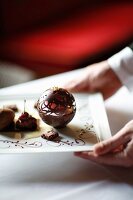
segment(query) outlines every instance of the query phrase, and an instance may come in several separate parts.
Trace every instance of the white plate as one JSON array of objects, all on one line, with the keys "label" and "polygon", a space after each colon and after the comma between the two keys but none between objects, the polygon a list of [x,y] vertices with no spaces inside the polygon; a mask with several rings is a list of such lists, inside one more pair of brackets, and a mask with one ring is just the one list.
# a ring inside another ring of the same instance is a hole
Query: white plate
[{"label": "white plate", "polygon": [[[104,105],[103,97],[100,93],[93,94],[73,94],[76,100],[77,110],[75,116],[71,122],[64,128],[55,130],[59,132],[60,137],[53,141],[49,141],[41,137],[42,134],[52,128],[40,120],[40,125],[41,129],[37,131],[29,132],[0,132],[0,153],[19,153],[42,152],[71,152],[82,151],[93,150],[93,146],[98,142],[111,137],[111,134],[107,117]],[[34,104],[39,96],[37,93],[36,95],[28,96],[23,95],[15,96],[8,96],[8,95],[0,97],[0,107],[3,107],[4,105],[15,104],[19,107],[20,112],[16,114],[16,119],[23,112],[24,102],[25,97],[26,99],[26,111],[34,117],[39,118],[39,116],[36,109],[34,109]]]}]

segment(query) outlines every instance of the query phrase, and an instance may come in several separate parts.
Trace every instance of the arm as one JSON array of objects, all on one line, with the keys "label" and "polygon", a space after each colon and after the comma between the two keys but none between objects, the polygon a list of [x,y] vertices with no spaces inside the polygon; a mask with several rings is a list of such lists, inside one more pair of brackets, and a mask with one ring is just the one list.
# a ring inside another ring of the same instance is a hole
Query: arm
[{"label": "arm", "polygon": [[[133,91],[133,53],[131,48],[127,47],[117,54],[113,56],[106,61],[92,65],[83,69],[83,74],[78,78],[67,85],[67,89],[77,92],[87,91],[90,92],[101,91],[105,99],[114,94],[122,85],[125,85],[129,90]],[[78,152],[74,154],[86,159],[102,164],[110,165],[114,165],[128,167],[133,166],[133,120],[127,124],[115,135],[111,138],[105,141],[99,143],[94,146],[94,152]]]},{"label": "arm", "polygon": [[118,78],[119,78],[123,85],[125,85],[131,92],[133,89],[133,52],[132,47],[133,49],[133,45],[132,43],[130,47],[128,47],[124,48],[124,49],[110,58],[108,59],[108,63],[113,71],[115,72]]},{"label": "arm", "polygon": [[119,79],[116,74],[111,68],[108,63],[108,61],[102,61],[104,62],[97,63],[83,68],[82,72],[79,77],[77,77],[71,81],[65,84],[65,88],[71,92],[101,92],[103,95],[104,99],[106,99],[113,95],[122,85],[121,81]]},{"label": "arm", "polygon": [[98,91],[102,93],[105,99],[111,96],[123,85],[125,85],[129,90],[133,90],[133,52],[131,48],[133,46],[132,44],[131,47],[127,47],[107,60],[102,62],[91,65],[84,68],[83,68],[82,72],[79,77],[77,77],[70,82],[65,84],[65,88],[72,92],[94,92]]}]

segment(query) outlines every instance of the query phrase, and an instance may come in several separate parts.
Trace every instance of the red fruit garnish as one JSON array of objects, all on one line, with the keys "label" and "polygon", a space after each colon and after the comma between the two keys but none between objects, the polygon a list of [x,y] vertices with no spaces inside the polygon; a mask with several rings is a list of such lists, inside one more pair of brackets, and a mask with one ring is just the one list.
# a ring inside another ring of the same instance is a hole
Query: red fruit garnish
[{"label": "red fruit garnish", "polygon": [[22,113],[22,114],[18,119],[16,122],[16,128],[20,130],[27,131],[33,131],[37,129],[37,119],[33,117],[26,112]]}]

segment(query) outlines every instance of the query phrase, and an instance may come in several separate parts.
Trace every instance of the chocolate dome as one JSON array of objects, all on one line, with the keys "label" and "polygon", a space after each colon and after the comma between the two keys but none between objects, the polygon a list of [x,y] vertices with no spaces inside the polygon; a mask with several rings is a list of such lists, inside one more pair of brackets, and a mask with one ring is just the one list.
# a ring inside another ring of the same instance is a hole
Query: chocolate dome
[{"label": "chocolate dome", "polygon": [[76,110],[76,104],[73,95],[63,88],[54,87],[44,91],[44,92],[40,97],[37,103],[37,109],[42,120],[46,123],[54,127],[63,127],[67,125],[73,118],[75,114]]}]

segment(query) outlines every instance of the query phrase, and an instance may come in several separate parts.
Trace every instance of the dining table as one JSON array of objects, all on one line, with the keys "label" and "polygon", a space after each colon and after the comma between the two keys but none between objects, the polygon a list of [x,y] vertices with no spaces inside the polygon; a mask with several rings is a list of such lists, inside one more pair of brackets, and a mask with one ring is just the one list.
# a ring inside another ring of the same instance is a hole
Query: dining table
[{"label": "dining table", "polygon": [[[91,161],[83,159],[74,155],[74,152],[39,152],[33,153],[0,153],[0,200],[101,200],[128,200],[133,199],[133,167],[129,168],[114,166],[109,166],[95,163]],[[82,76],[82,69],[79,69],[70,71],[34,80],[24,83],[0,89],[0,97],[4,96],[9,100],[11,96],[31,95],[29,96],[39,95],[48,88],[55,86],[62,87],[70,81]],[[105,101],[105,107],[112,136],[118,132],[125,124],[133,118],[133,94],[130,92],[123,86],[117,93]]]}]

